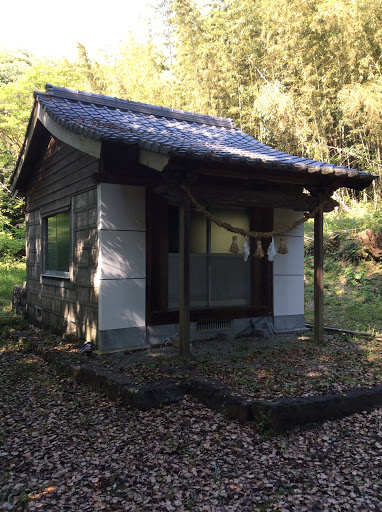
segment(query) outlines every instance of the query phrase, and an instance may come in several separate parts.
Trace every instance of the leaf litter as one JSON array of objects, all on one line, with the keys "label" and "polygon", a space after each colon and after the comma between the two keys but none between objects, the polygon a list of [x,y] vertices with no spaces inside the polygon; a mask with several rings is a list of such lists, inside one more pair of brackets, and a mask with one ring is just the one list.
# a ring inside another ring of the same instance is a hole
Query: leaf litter
[{"label": "leaf litter", "polygon": [[249,337],[236,338],[220,335],[216,339],[195,341],[192,345],[190,358],[185,361],[179,359],[176,348],[170,345],[137,352],[125,352],[96,356],[90,358],[78,353],[78,345],[61,343],[56,337],[49,338],[50,347],[60,351],[73,361],[79,362],[83,361],[96,367],[102,367],[128,376],[135,386],[167,376],[186,378],[196,373],[218,379],[227,384],[244,396],[254,399],[274,399],[284,397],[310,396],[343,392],[351,388],[366,389],[382,384],[382,342],[374,339],[361,339],[349,336],[327,335],[324,343],[318,344],[313,341],[312,336],[306,333],[278,335],[269,339]]},{"label": "leaf litter", "polygon": [[382,499],[382,410],[377,410],[322,424],[314,429],[302,429],[283,437],[260,435],[253,424],[241,424],[209,410],[188,396],[178,404],[143,412],[127,409],[110,401],[97,391],[56,374],[48,364],[21,348],[16,350],[3,350],[0,354],[0,458],[1,462],[0,495],[0,510],[89,511],[97,510],[142,511],[291,511],[380,510]]}]

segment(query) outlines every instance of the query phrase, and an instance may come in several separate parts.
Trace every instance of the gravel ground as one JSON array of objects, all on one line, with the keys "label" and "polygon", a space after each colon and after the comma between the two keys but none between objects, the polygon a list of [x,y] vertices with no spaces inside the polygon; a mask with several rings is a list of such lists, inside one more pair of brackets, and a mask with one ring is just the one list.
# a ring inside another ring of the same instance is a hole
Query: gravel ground
[{"label": "gravel ground", "polygon": [[189,398],[179,404],[145,412],[129,410],[109,401],[101,394],[85,386],[59,376],[44,361],[19,348],[11,349],[9,345],[0,350],[0,510],[85,511],[245,511],[382,511],[382,409],[326,423],[313,430],[302,430],[287,437],[260,436],[252,424],[239,424],[209,410]]}]

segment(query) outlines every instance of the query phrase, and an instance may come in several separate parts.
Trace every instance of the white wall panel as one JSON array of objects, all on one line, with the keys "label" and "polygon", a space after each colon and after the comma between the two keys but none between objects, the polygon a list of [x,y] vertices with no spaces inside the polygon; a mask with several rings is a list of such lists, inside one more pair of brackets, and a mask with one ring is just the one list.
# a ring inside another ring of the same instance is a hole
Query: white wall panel
[{"label": "white wall panel", "polygon": [[295,276],[275,276],[273,289],[274,297],[274,316],[293,315],[299,315],[304,314],[304,280],[303,276]]},{"label": "white wall panel", "polygon": [[101,184],[97,188],[98,214],[99,260],[97,273],[99,290],[99,330],[104,331],[141,327],[145,327],[146,307],[146,253],[145,188],[140,186]]},{"label": "white wall panel", "polygon": [[[277,254],[274,259],[273,270],[273,284],[274,316],[300,315],[304,315],[304,225],[302,224],[290,231],[284,236],[288,251],[288,254]],[[302,217],[303,213],[284,209],[274,209],[274,231],[288,226]],[[281,237],[275,237],[276,250],[278,249]]]},{"label": "white wall panel", "polygon": [[99,229],[120,230],[132,230],[145,231],[145,188],[141,186],[120,185],[108,184],[102,184],[98,185],[98,193]]},{"label": "white wall panel", "polygon": [[[274,257],[273,264],[273,268],[274,276],[281,275],[304,275],[304,241],[303,237],[299,237],[285,236],[285,242],[288,250],[288,254],[281,254],[277,253]],[[275,237],[275,246],[277,251],[280,243],[280,237]]]},{"label": "white wall panel", "polygon": [[101,280],[99,288],[99,330],[106,330],[119,329],[133,327],[141,327],[145,326],[145,305],[146,279],[124,279],[122,280]]},{"label": "white wall panel", "polygon": [[146,236],[145,232],[137,231],[122,231],[100,230],[99,243],[100,254],[99,259],[100,267],[99,274],[101,279],[145,278],[146,274]]},{"label": "white wall panel", "polygon": [[[277,207],[274,211],[274,229],[275,231],[282,228],[287,227],[293,224],[297,220],[303,216],[303,212],[297,212],[293,210],[283,209],[277,209]],[[304,236],[304,224],[301,224],[292,230],[288,232],[286,236]]]}]

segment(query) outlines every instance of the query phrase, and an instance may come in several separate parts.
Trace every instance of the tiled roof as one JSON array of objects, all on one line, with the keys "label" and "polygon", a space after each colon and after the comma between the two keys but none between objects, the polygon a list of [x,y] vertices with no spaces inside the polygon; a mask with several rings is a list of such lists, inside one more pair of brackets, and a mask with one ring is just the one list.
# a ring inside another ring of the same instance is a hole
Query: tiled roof
[{"label": "tiled roof", "polygon": [[192,113],[119,99],[106,96],[47,85],[45,93],[35,92],[35,96],[41,107],[54,121],[72,131],[101,141],[115,141],[137,145],[141,148],[164,154],[183,156],[204,160],[224,161],[232,164],[237,163],[248,165],[264,165],[279,168],[290,168],[325,174],[347,175],[353,177],[367,175],[366,173],[284,153],[261,143],[235,127],[233,121],[229,119]]}]

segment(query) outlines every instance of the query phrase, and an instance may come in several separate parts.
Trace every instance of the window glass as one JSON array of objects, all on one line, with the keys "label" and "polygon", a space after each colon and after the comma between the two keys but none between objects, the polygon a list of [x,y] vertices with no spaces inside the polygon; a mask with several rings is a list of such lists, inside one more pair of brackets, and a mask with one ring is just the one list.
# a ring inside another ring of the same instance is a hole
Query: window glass
[{"label": "window glass", "polygon": [[69,212],[63,212],[56,215],[57,227],[57,271],[69,272],[70,248],[70,225]]},{"label": "window glass", "polygon": [[69,211],[66,212],[62,212],[47,218],[47,241],[46,264],[46,270],[61,272],[69,272],[70,258],[70,218]]},{"label": "window glass", "polygon": [[[250,225],[249,218],[249,213],[247,209],[214,209],[210,211],[214,216],[236,227],[242,228],[249,230]],[[233,233],[230,232],[219,226],[214,223],[211,223],[211,253],[228,253],[231,246]],[[241,254],[243,251],[243,245],[246,238],[237,234],[237,244]]]},{"label": "window glass", "polygon": [[207,222],[205,217],[201,214],[191,210],[190,221],[190,252],[193,254],[205,254],[207,251]]},{"label": "window glass", "polygon": [[[249,305],[251,300],[251,265],[243,261],[242,253],[245,237],[237,234],[237,240],[240,258],[230,252],[233,234],[209,221],[203,214],[190,210],[190,306],[194,308],[201,307],[240,306]],[[179,302],[179,208],[175,206],[169,206],[168,213],[169,256],[168,263],[168,309],[178,309]],[[213,215],[234,226],[249,230],[250,224],[249,209],[235,209],[217,208],[210,211]]]},{"label": "window glass", "polygon": [[168,210],[168,253],[179,253],[179,207],[177,206],[169,205]]},{"label": "window glass", "polygon": [[57,259],[56,242],[57,224],[56,220],[56,216],[47,218],[47,253],[46,270],[57,270]]},{"label": "window glass", "polygon": [[[205,254],[207,245],[207,227],[206,218],[201,214],[191,210],[190,215],[190,252],[193,254]],[[179,253],[179,207],[177,206],[170,205],[168,209],[168,253]]]},{"label": "window glass", "polygon": [[[208,222],[205,216],[191,209],[190,218],[190,250],[191,254],[207,254],[207,232]],[[230,232],[212,222],[211,221],[210,228],[209,241],[211,245],[211,253],[228,253],[231,246],[233,233]],[[211,213],[216,217],[234,226],[249,230],[250,225],[248,209],[225,209],[221,208],[211,210]],[[168,253],[179,253],[179,208],[176,206],[169,206],[168,211]],[[237,234],[237,243],[240,253],[242,253],[245,237]]]}]

